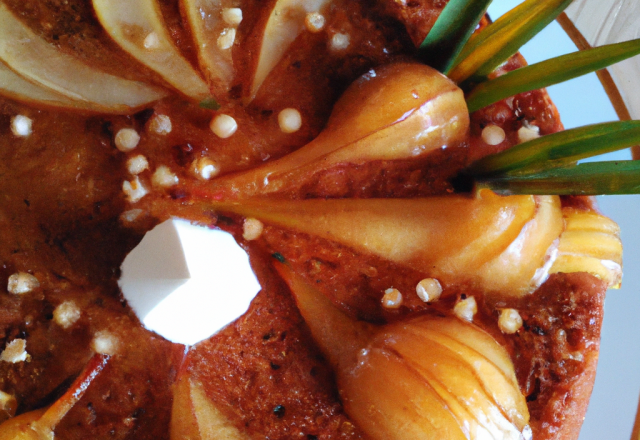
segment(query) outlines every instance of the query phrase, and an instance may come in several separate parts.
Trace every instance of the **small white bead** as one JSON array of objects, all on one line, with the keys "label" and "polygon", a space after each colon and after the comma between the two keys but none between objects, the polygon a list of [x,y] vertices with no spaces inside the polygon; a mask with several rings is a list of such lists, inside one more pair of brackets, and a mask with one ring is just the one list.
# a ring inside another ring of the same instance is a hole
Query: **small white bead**
[{"label": "small white bead", "polygon": [[158,49],[160,46],[160,40],[158,34],[155,32],[150,32],[145,38],[143,44],[146,49],[151,50]]},{"label": "small white bead", "polygon": [[220,114],[213,119],[210,124],[210,128],[214,134],[221,138],[226,139],[233,135],[236,131],[238,127],[236,120],[232,117],[228,115],[224,114]]},{"label": "small white bead", "polygon": [[119,130],[115,137],[115,144],[117,149],[123,152],[127,152],[132,150],[137,147],[140,140],[140,136],[134,129],[130,128],[124,128]]},{"label": "small white bead", "polygon": [[119,343],[118,339],[113,335],[106,331],[99,331],[94,337],[91,343],[91,347],[94,352],[99,354],[114,355],[117,351]]},{"label": "small white bead", "polygon": [[291,108],[286,108],[279,113],[278,117],[278,121],[281,131],[285,133],[293,133],[297,131],[301,128],[302,123],[301,116],[298,110]]},{"label": "small white bead", "polygon": [[238,26],[242,22],[243,16],[242,9],[238,8],[224,8],[222,12],[222,17],[225,22],[226,23],[232,26]]},{"label": "small white bead", "polygon": [[330,44],[332,50],[339,51],[344,50],[349,47],[350,41],[350,36],[347,34],[341,33],[337,33],[332,36]]},{"label": "small white bead", "polygon": [[141,199],[148,194],[148,191],[141,182],[137,176],[132,180],[123,182],[123,191],[126,195],[127,199],[130,203],[136,203]]},{"label": "small white bead", "polygon": [[219,49],[223,50],[227,50],[231,48],[235,42],[236,34],[236,28],[226,28],[220,35],[217,40],[217,44]]},{"label": "small white bead", "polygon": [[506,334],[513,334],[517,332],[522,326],[523,322],[522,318],[517,310],[513,309],[502,309],[500,315],[498,322],[499,327],[502,332]]},{"label": "small white bead", "polygon": [[442,293],[442,288],[440,282],[436,279],[431,278],[427,278],[422,280],[417,284],[416,288],[416,292],[418,296],[422,301],[427,302],[432,302],[437,301],[440,297]]},{"label": "small white bead", "polygon": [[169,167],[165,166],[159,166],[154,173],[152,177],[152,182],[154,186],[163,187],[163,188],[170,187],[178,183],[179,180],[177,176],[171,171]]},{"label": "small white bead", "polygon": [[13,274],[9,277],[7,290],[10,293],[18,295],[28,293],[32,291],[40,286],[39,280],[33,275],[25,272],[20,272]]},{"label": "small white bead", "polygon": [[66,301],[57,306],[53,313],[54,321],[64,329],[68,329],[81,318],[81,311],[74,301]]},{"label": "small white bead", "polygon": [[384,308],[393,309],[397,309],[402,305],[403,301],[403,297],[400,291],[394,288],[388,288],[385,292],[383,297],[381,301]]},{"label": "small white bead", "polygon": [[264,227],[263,223],[259,220],[254,218],[247,218],[243,224],[243,238],[248,241],[255,240],[260,237],[263,231]]},{"label": "small white bead", "polygon": [[477,304],[475,298],[471,296],[457,302],[454,307],[454,314],[461,319],[471,322],[477,312]]},{"label": "small white bead", "polygon": [[149,168],[149,164],[145,156],[141,155],[137,155],[128,159],[127,164],[127,168],[129,173],[133,175],[137,175],[141,173]]},{"label": "small white bead", "polygon": [[27,360],[28,354],[26,350],[26,339],[15,339],[7,344],[5,349],[0,355],[0,361],[3,361],[11,363],[15,363],[22,362]]},{"label": "small white bead", "polygon": [[314,33],[320,32],[324,27],[326,22],[325,17],[321,14],[317,12],[311,12],[306,15],[305,20],[305,26],[308,31]]},{"label": "small white bead", "polygon": [[501,143],[505,140],[506,136],[505,132],[501,127],[494,125],[488,125],[483,129],[482,133],[482,137],[483,141],[489,145],[495,146]]},{"label": "small white bead", "polygon": [[529,125],[530,126],[524,125],[517,131],[519,142],[521,143],[536,139],[540,137],[539,128],[535,126]]},{"label": "small white bead", "polygon": [[124,223],[131,223],[133,222],[141,216],[144,212],[142,209],[132,209],[124,212],[120,215],[120,220]]},{"label": "small white bead", "polygon": [[208,158],[200,158],[193,162],[190,168],[192,174],[196,177],[203,180],[208,180],[216,176],[220,173],[220,169],[218,164],[214,161]]},{"label": "small white bead", "polygon": [[17,115],[11,119],[11,129],[12,133],[16,136],[22,137],[26,137],[32,134],[32,126],[33,120],[23,115]]},{"label": "small white bead", "polygon": [[166,115],[155,115],[151,120],[149,126],[150,130],[160,135],[166,135],[172,132],[172,123],[170,117]]}]

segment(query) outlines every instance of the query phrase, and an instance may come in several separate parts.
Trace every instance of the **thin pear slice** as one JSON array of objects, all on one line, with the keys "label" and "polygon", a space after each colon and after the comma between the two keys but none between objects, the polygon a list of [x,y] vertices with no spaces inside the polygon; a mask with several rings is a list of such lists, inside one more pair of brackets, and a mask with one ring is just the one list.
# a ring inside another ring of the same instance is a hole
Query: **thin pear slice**
[{"label": "thin pear slice", "polygon": [[138,82],[128,80],[104,73],[87,65],[70,55],[64,53],[35,34],[14,15],[4,4],[0,4],[0,59],[18,74],[31,81],[80,103],[80,109],[87,104],[81,102],[87,102],[98,107],[98,110],[111,113],[129,113],[165,96],[165,92],[157,88]]},{"label": "thin pear slice", "polygon": [[[248,217],[255,217],[266,223],[321,237],[347,246],[359,251],[377,256],[428,274],[446,284],[455,285],[470,283],[482,286],[482,279],[477,276],[477,267],[498,256],[516,239],[525,225],[533,218],[538,207],[536,198],[532,196],[520,196],[502,197],[489,192],[485,192],[476,197],[454,196],[407,199],[315,199],[299,201],[282,201],[270,200],[235,203],[217,202],[210,206],[223,211],[229,211]],[[506,266],[504,270],[518,270],[517,266]],[[520,283],[528,285],[531,279],[522,279]]]},{"label": "thin pear slice", "polygon": [[251,87],[251,100],[255,97],[258,90],[270,72],[278,63],[289,47],[305,28],[305,18],[308,13],[320,11],[332,0],[277,0],[268,19],[263,35],[256,72]]},{"label": "thin pear slice", "polygon": [[193,36],[197,45],[199,62],[202,70],[208,73],[210,82],[217,85],[223,90],[227,91],[234,76],[232,53],[232,49],[218,44],[218,39],[226,32],[235,32],[234,28],[223,20],[222,15],[225,8],[231,8],[234,2],[230,0],[181,0],[183,10],[189,23]]},{"label": "thin pear slice", "polygon": [[28,81],[13,71],[0,60],[0,94],[10,98],[29,103],[34,103],[48,105],[56,107],[75,108],[79,108],[83,103],[79,101],[75,101],[43,87]]},{"label": "thin pear slice", "polygon": [[110,36],[127,52],[143,64],[160,74],[168,83],[184,94],[196,100],[201,101],[211,96],[208,86],[186,59],[182,55],[172,41],[163,21],[160,9],[155,0],[93,0],[93,5],[99,21]]},{"label": "thin pear slice", "polygon": [[179,378],[174,387],[170,435],[170,440],[250,440],[250,436],[242,432],[229,421],[206,395],[201,385],[190,377],[189,373],[185,373]]},{"label": "thin pear slice", "polygon": [[211,187],[212,191],[217,191],[240,198],[264,195],[292,188],[300,187],[317,173],[339,164],[362,164],[370,161],[418,158],[435,150],[454,145],[465,138],[468,132],[469,118],[462,91],[450,80],[435,70],[425,65],[413,63],[394,63],[369,72],[354,82],[337,102],[326,127],[318,137],[300,149],[280,159],[249,171],[217,179]]},{"label": "thin pear slice", "polygon": [[[73,100],[61,94],[57,93],[38,84],[28,81],[13,71],[0,60],[0,95],[23,102],[40,106],[48,106],[73,110],[103,113],[122,113],[123,109],[117,109],[105,107],[88,101]],[[123,112],[127,113],[131,109],[127,109]]]}]

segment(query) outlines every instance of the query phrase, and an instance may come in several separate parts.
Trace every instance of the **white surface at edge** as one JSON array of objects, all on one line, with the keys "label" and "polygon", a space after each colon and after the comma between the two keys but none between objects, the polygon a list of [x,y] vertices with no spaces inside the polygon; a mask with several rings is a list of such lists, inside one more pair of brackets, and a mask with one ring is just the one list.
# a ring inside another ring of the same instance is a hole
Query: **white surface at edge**
[{"label": "white surface at edge", "polygon": [[[607,296],[599,362],[595,386],[579,440],[626,440],[630,438],[640,391],[640,340],[635,323],[640,315],[640,235],[635,217],[640,211],[640,196],[610,196],[599,198],[600,206],[604,213],[614,219],[621,226],[624,249],[624,278],[621,290],[610,290]],[[594,73],[563,84],[550,87],[548,91],[559,110],[566,128],[618,119]],[[577,50],[555,21],[521,51],[530,63]],[[522,1],[516,0],[494,0],[490,12],[494,19]],[[611,154],[606,159],[610,160],[629,159],[631,154],[627,151]]]}]

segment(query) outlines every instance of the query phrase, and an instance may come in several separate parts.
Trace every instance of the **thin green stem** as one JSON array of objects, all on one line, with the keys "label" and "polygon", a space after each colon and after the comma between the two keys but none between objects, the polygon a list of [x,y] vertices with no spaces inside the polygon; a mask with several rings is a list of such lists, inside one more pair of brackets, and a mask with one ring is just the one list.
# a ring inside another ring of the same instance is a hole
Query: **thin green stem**
[{"label": "thin green stem", "polygon": [[457,65],[449,72],[449,77],[459,84],[467,80],[478,81],[486,77],[552,21],[570,4],[572,0],[526,0],[525,2],[505,14],[492,24],[488,26],[478,35],[469,41],[458,58]]},{"label": "thin green stem", "polygon": [[447,72],[452,66],[454,61],[480,22],[492,0],[450,0],[445,7],[419,49],[419,59],[425,61],[431,66],[443,72]]},{"label": "thin green stem", "polygon": [[624,60],[640,53],[640,39],[603,46],[558,57],[510,72],[495,79],[480,83],[467,97],[467,102],[470,113],[513,95],[524,92],[538,89],[569,80],[594,71],[602,69],[617,62]]},{"label": "thin green stem", "polygon": [[508,174],[487,178],[477,178],[476,183],[476,188],[488,188],[499,194],[507,195],[520,194],[543,195],[607,195],[640,194],[640,162],[634,161],[621,161],[619,162],[594,162],[559,168],[528,174]]},{"label": "thin green stem", "polygon": [[640,121],[621,121],[592,125],[564,131],[544,136],[540,138],[520,144],[503,152],[483,158],[471,166],[470,173],[475,176],[502,174],[512,172],[536,172],[555,167],[565,166],[584,158],[619,150],[640,144]]}]

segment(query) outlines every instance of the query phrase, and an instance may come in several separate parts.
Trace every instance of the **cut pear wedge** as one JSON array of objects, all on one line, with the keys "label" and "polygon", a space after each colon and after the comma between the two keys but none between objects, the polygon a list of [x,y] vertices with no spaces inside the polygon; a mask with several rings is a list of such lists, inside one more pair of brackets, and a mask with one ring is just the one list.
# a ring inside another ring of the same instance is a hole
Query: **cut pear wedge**
[{"label": "cut pear wedge", "polygon": [[201,384],[192,379],[188,372],[178,379],[174,388],[170,435],[170,440],[250,440],[250,436],[241,432],[229,421],[206,395]]},{"label": "cut pear wedge", "polygon": [[234,28],[224,21],[222,15],[225,8],[231,8],[233,4],[232,0],[181,0],[182,7],[190,26],[194,38],[197,45],[199,62],[202,70],[208,74],[210,82],[218,86],[223,90],[227,91],[233,78],[233,68],[232,49],[222,44],[218,44],[219,38],[229,32],[235,32]]},{"label": "cut pear wedge", "polygon": [[[265,223],[323,238],[422,272],[449,286],[471,286],[499,293],[505,288],[530,291],[532,275],[538,267],[544,264],[543,257],[531,263],[524,254],[517,258],[507,258],[503,256],[524,232],[527,250],[543,256],[562,231],[562,217],[557,197],[512,196],[503,197],[486,191],[475,197],[453,196],[406,199],[342,199],[290,201],[265,200],[236,203],[216,202],[208,204],[212,208],[259,219]],[[503,272],[517,274],[508,280],[506,287],[485,276],[479,268],[486,264],[499,265]]]},{"label": "cut pear wedge", "polygon": [[299,188],[316,178],[316,174],[340,164],[353,164],[358,165],[377,160],[396,160],[422,157],[436,150],[449,147],[466,138],[469,125],[469,118],[463,93],[455,84],[434,69],[418,63],[395,63],[372,70],[355,81],[345,92],[337,102],[325,129],[312,141],[298,150],[284,157],[248,171],[216,179],[210,187],[211,191],[223,193],[227,197],[245,198],[270,194]]},{"label": "cut pear wedge", "polygon": [[182,56],[178,49],[173,43],[163,21],[160,9],[155,0],[93,0],[93,5],[98,18],[103,27],[112,38],[127,52],[143,64],[160,74],[168,83],[187,96],[199,101],[206,99],[210,97],[209,87],[187,60]]},{"label": "cut pear wedge", "polygon": [[19,101],[42,104],[55,107],[72,108],[84,108],[83,105],[91,106],[91,104],[83,101],[75,101],[62,95],[26,80],[0,61],[0,94]]},{"label": "cut pear wedge", "polygon": [[263,35],[260,49],[258,62],[251,88],[251,100],[255,97],[258,90],[270,72],[278,63],[289,47],[305,28],[305,18],[308,13],[321,11],[332,0],[277,0],[268,19]]},{"label": "cut pear wedge", "polygon": [[[104,73],[87,65],[70,55],[64,53],[35,34],[12,13],[5,4],[0,4],[0,59],[16,73],[32,82],[61,95],[72,101],[77,102],[76,108],[88,108],[107,113],[129,113],[152,102],[160,99],[167,94],[162,90],[142,83],[128,80]],[[8,87],[19,85],[19,81],[14,79],[11,83],[1,83],[0,87],[12,93]],[[33,87],[27,86],[20,94],[26,96],[30,93],[35,97]]]}]

